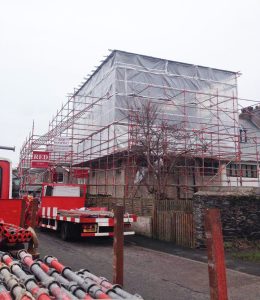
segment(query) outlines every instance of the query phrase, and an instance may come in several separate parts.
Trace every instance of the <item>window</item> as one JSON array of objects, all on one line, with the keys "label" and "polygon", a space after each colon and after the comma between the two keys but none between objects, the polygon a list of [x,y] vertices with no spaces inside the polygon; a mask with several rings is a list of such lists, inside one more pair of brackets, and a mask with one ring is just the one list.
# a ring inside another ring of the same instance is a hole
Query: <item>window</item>
[{"label": "window", "polygon": [[52,186],[46,186],[45,189],[45,196],[52,196],[53,188]]},{"label": "window", "polygon": [[257,166],[255,165],[247,165],[243,164],[241,165],[242,169],[242,177],[255,178],[257,178]]},{"label": "window", "polygon": [[53,174],[53,182],[59,183],[63,183],[64,181],[64,176],[63,172],[57,172]]},{"label": "window", "polygon": [[238,165],[240,164],[236,164],[230,163],[226,168],[227,172],[227,176],[234,177],[240,177],[253,178],[257,178],[257,166],[255,165],[244,164]]},{"label": "window", "polygon": [[62,172],[58,172],[57,175],[57,182],[59,183],[63,183],[64,179],[64,174]]},{"label": "window", "polygon": [[217,174],[218,173],[219,163],[220,162],[212,160],[210,161],[204,161],[204,166],[203,170],[204,176],[213,176]]},{"label": "window", "polygon": [[227,176],[232,177],[239,177],[238,170],[238,165],[236,164],[229,164],[229,166],[228,164],[226,168],[227,172]]},{"label": "window", "polygon": [[246,143],[247,141],[247,130],[243,129],[240,129],[239,133],[240,131],[240,142],[242,143]]}]

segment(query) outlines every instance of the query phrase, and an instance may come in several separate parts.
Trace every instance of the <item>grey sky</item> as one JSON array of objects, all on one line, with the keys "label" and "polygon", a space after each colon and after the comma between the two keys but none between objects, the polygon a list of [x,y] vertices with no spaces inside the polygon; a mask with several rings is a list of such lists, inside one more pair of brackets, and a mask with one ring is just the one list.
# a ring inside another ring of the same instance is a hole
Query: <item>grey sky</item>
[{"label": "grey sky", "polygon": [[16,146],[16,152],[0,151],[0,157],[8,157],[17,165],[21,145],[28,134],[35,119],[36,133],[42,134],[47,131],[48,121],[66,99],[66,95],[72,91],[94,67],[98,65],[103,56],[108,54],[108,49],[117,49],[190,63],[214,67],[234,71],[241,71],[242,75],[238,81],[239,97],[260,100],[259,75],[260,63],[259,59],[260,47],[259,31],[260,25],[260,2],[256,0],[234,0],[202,1],[198,0],[164,1],[140,1],[133,0],[129,1],[99,0],[92,1],[82,0],[47,0],[43,1],[29,0],[6,1],[0,0],[0,99],[1,103],[0,136],[0,145]]}]

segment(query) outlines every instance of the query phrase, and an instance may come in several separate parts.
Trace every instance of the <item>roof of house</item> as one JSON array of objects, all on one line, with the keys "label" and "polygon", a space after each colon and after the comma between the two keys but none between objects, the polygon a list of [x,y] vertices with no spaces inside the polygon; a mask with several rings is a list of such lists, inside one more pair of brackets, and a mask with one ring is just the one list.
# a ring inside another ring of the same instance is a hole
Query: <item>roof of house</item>
[{"label": "roof of house", "polygon": [[[103,68],[105,64],[114,59],[117,58],[117,62],[121,62],[132,66],[141,66],[147,69],[150,62],[158,67],[157,71],[165,71],[169,73],[169,69],[166,68],[170,65],[180,66],[183,70],[178,70],[176,75],[183,76],[189,76],[203,80],[220,80],[226,81],[228,76],[235,80],[239,76],[239,72],[225,70],[187,63],[172,60],[164,59],[146,55],[133,53],[125,51],[119,50],[112,50],[111,52],[93,72],[89,77],[82,85],[74,94],[76,96],[93,77]],[[174,71],[176,73],[176,67]],[[163,69],[161,68],[163,64]]]}]

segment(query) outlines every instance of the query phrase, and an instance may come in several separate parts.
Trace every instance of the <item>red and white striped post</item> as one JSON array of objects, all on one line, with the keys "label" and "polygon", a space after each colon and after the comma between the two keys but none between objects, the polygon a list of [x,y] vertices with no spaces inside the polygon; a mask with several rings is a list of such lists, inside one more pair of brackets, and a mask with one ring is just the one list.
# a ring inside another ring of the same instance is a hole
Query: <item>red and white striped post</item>
[{"label": "red and white striped post", "polygon": [[210,295],[211,300],[228,300],[227,291],[226,272],[223,239],[221,222],[220,213],[219,209],[207,209],[205,215],[205,228],[206,240],[208,256],[208,271],[209,275]]},{"label": "red and white striped post", "polygon": [[114,236],[113,249],[114,253],[113,258],[113,283],[116,284],[123,286],[123,266],[124,262],[123,260],[124,232],[124,207],[122,206],[117,205],[114,210]]}]

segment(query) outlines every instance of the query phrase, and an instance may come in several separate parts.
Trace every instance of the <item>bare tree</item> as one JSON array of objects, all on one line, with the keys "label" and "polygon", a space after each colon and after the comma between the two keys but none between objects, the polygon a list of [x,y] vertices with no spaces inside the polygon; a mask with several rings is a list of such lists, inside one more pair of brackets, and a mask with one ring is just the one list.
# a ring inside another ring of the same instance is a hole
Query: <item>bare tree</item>
[{"label": "bare tree", "polygon": [[[191,157],[194,150],[194,140],[196,133],[186,129],[184,120],[178,122],[175,120],[171,120],[166,114],[161,111],[158,104],[152,101],[143,99],[140,101],[136,100],[133,104],[128,106],[128,117],[131,128],[132,143],[131,150],[137,158],[139,167],[139,172],[145,165],[146,174],[142,174],[140,182],[135,184],[146,186],[148,192],[154,195],[155,199],[159,200],[167,198],[167,186],[169,181],[169,177],[180,162],[182,160],[186,157]],[[207,145],[200,145],[206,149]]]}]

